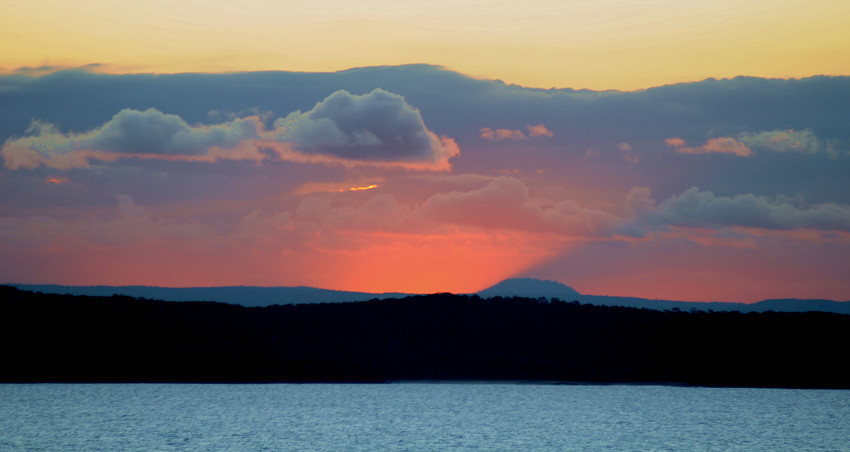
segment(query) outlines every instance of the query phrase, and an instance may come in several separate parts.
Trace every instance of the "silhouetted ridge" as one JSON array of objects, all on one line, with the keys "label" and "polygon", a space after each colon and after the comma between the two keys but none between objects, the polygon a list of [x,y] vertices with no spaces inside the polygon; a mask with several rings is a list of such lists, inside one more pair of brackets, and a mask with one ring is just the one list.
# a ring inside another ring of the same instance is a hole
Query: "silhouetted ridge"
[{"label": "silhouetted ridge", "polygon": [[253,308],[213,302],[164,302],[120,296],[102,297],[39,294],[0,285],[0,345],[4,362],[0,369],[0,382],[374,382],[398,380],[534,380],[539,381],[668,383],[727,386],[850,388],[850,374],[843,362],[850,339],[850,316],[830,313],[763,313],[659,311],[518,298],[490,298],[445,294],[345,303],[326,303]]}]

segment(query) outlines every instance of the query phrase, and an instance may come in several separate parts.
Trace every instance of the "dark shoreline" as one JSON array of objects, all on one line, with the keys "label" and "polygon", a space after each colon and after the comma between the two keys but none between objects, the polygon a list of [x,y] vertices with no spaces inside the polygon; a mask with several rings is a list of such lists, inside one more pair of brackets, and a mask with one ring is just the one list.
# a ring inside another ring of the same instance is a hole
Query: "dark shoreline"
[{"label": "dark shoreline", "polygon": [[791,313],[682,312],[585,305],[574,302],[437,294],[393,299],[252,308],[213,302],[166,302],[118,296],[100,297],[41,294],[2,286],[0,290],[0,347],[2,354],[0,382],[133,383],[405,383],[426,382],[515,384],[665,385],[672,386],[850,389],[850,372],[844,368],[843,359],[850,343],[850,315],[817,312]]}]

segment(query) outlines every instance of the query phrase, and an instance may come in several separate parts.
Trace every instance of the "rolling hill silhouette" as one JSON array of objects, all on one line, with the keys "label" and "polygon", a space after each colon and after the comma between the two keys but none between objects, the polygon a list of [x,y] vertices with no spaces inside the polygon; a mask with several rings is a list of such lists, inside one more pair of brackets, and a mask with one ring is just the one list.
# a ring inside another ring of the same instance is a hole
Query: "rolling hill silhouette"
[{"label": "rolling hill silhouette", "polygon": [[504,297],[515,296],[534,298],[543,297],[548,299],[553,298],[558,298],[563,300],[570,301],[577,297],[581,297],[580,293],[570,287],[559,282],[547,280],[542,280],[531,278],[511,278],[476,293],[482,297],[491,297],[500,296]]},{"label": "rolling hill silhouette", "polygon": [[850,388],[850,375],[843,359],[850,339],[850,316],[823,312],[787,313],[692,312],[626,308],[517,297],[439,294],[345,303],[320,303],[250,307],[214,302],[168,302],[120,296],[102,297],[43,294],[0,285],[0,357],[0,382],[371,382],[439,380],[681,384],[715,386],[822,388]]},{"label": "rolling hill silhouette", "polygon": [[[10,284],[20,289],[51,294],[110,296],[115,294],[133,297],[172,301],[212,301],[229,303],[252,307],[289,304],[330,302],[346,302],[403,297],[416,294],[404,293],[381,293],[351,292],[305,287],[264,287],[242,286],[175,288],[144,286],[79,286]],[[819,299],[773,299],[752,303],[712,302],[695,302],[581,294],[574,289],[559,282],[529,278],[511,278],[478,292],[479,296],[487,298],[496,296],[556,299],[602,306],[632,307],[659,310],[689,310],[752,312],[774,311],[779,312],[799,312],[814,311],[850,314],[850,301],[838,301]]]}]

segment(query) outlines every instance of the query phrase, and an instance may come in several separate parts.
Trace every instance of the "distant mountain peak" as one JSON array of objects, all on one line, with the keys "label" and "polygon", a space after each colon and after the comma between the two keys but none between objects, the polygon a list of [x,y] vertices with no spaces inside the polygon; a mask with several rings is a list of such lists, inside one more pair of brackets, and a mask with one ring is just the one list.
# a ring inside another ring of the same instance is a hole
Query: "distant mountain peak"
[{"label": "distant mountain peak", "polygon": [[568,299],[571,297],[580,296],[581,294],[572,288],[566,285],[556,281],[535,279],[536,278],[509,278],[491,287],[478,292],[478,296],[487,297],[503,296],[504,297],[517,296],[535,298],[539,297]]}]

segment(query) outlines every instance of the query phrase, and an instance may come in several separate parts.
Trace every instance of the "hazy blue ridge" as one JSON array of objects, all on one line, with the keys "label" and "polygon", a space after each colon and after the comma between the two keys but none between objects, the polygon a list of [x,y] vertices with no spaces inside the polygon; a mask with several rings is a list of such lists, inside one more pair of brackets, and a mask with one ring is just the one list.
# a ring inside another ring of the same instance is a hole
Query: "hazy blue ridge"
[{"label": "hazy blue ridge", "polygon": [[278,304],[288,304],[334,302],[345,302],[404,297],[408,294],[394,293],[378,293],[350,292],[304,287],[271,287],[237,286],[178,288],[147,286],[79,286],[14,284],[18,289],[54,294],[86,295],[93,296],[111,296],[115,294],[133,297],[170,301],[216,301],[252,307],[257,306],[268,306]]},{"label": "hazy blue ridge", "polygon": [[549,299],[555,298],[565,301],[577,301],[588,304],[603,306],[613,306],[668,310],[677,309],[685,311],[692,310],[717,311],[758,312],[772,311],[783,312],[796,312],[817,311],[850,314],[850,302],[842,302],[820,299],[776,299],[766,300],[754,303],[710,302],[692,302],[624,297],[581,294],[573,288],[558,282],[526,278],[511,278],[477,293],[483,297],[508,297],[515,296],[537,298],[541,297]]},{"label": "hazy blue ridge", "polygon": [[503,281],[491,287],[478,292],[478,295],[485,298],[497,296],[507,297],[509,296],[558,298],[571,301],[573,297],[578,297],[582,295],[578,292],[570,287],[556,281],[542,280],[530,278],[512,278]]},{"label": "hazy blue ridge", "polygon": [[[416,294],[405,293],[380,293],[352,292],[306,287],[265,287],[243,286],[178,288],[143,286],[74,286],[52,285],[10,284],[18,289],[54,294],[102,296],[120,295],[169,301],[216,301],[252,307],[289,304],[363,301],[373,299],[401,298]],[[815,311],[850,314],[850,301],[837,301],[821,299],[773,299],[752,303],[712,302],[695,302],[581,294],[573,288],[559,282],[529,278],[510,278],[475,294],[483,298],[502,297],[519,297],[557,299],[601,306],[613,306],[668,310],[678,309],[684,311],[697,310],[710,311],[763,312],[767,311],[786,312],[798,312]]]}]

